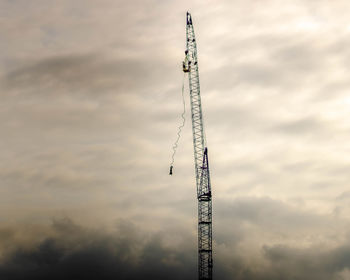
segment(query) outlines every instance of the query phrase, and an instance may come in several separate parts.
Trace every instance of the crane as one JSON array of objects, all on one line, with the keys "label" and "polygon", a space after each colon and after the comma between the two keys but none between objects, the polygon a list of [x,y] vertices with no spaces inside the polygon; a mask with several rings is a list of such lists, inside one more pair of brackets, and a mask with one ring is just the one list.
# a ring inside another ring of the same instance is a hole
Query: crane
[{"label": "crane", "polygon": [[197,47],[191,14],[187,11],[186,18],[186,43],[185,58],[183,62],[183,72],[188,74],[189,80],[190,97],[192,121],[195,170],[198,207],[198,280],[211,280],[213,264],[212,257],[212,196],[210,178],[208,154],[208,149],[206,146],[206,139],[204,131],[203,118],[201,102],[197,52]]}]

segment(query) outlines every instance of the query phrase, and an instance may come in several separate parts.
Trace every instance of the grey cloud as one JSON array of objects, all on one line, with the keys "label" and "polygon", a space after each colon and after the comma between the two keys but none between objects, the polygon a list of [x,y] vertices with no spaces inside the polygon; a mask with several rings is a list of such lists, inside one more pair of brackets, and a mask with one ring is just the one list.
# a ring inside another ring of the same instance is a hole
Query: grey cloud
[{"label": "grey cloud", "polygon": [[349,200],[350,198],[350,191],[345,191],[347,192],[344,192],[337,196],[336,199],[341,201],[345,200]]},{"label": "grey cloud", "polygon": [[[297,207],[281,201],[266,196],[261,198],[253,197],[241,197],[234,200],[233,201],[221,200],[219,205],[214,208],[220,222],[220,232],[224,232],[230,229],[236,231],[235,227],[237,227],[244,231],[247,231],[253,227],[255,232],[264,232],[268,229],[271,235],[280,235],[280,234],[291,237],[295,235],[300,235],[300,233],[306,233],[305,236],[314,232],[317,232],[317,228],[324,231],[332,221],[333,217],[330,215],[320,215],[302,210]],[[225,223],[229,228],[224,229]],[[243,234],[240,238],[244,238]],[[229,242],[230,240],[224,241]]]},{"label": "grey cloud", "polygon": [[272,271],[272,277],[279,277],[284,276],[284,279],[305,279],[306,274],[308,279],[347,279],[341,277],[342,272],[349,270],[350,266],[349,264],[350,258],[350,249],[348,246],[333,248],[335,249],[325,249],[321,247],[313,247],[305,249],[296,248],[280,245],[274,246],[264,246],[263,251],[267,259],[271,261]]},{"label": "grey cloud", "polygon": [[307,117],[305,118],[293,121],[289,121],[283,122],[271,129],[274,130],[272,131],[285,133],[291,135],[296,135],[300,137],[304,135],[312,136],[313,135],[317,135],[318,138],[321,134],[326,135],[324,136],[329,135],[330,131],[330,129],[327,123],[322,122],[316,118],[311,117]]},{"label": "grey cloud", "polygon": [[[220,220],[216,220],[216,235],[215,240],[220,252],[219,256],[225,258],[224,247],[230,248],[229,257],[227,254],[225,260],[220,258],[219,268],[229,271],[229,275],[235,279],[249,280],[254,279],[296,279],[300,280],[307,279],[348,279],[339,277],[346,274],[350,267],[349,262],[350,249],[347,245],[348,238],[342,239],[343,234],[347,235],[348,226],[344,225],[341,221],[336,221],[332,214],[322,215],[302,210],[297,207],[267,197],[263,198],[246,197],[230,202],[221,200],[219,204],[215,205],[215,212]],[[276,244],[276,240],[283,238],[283,242]]]},{"label": "grey cloud", "polygon": [[327,35],[315,33],[273,33],[262,30],[261,32],[249,34],[245,37],[231,38],[223,43],[217,45],[218,59],[219,67],[208,68],[208,73],[204,71],[203,75],[209,79],[215,81],[210,87],[215,89],[237,91],[242,90],[238,87],[241,85],[263,89],[276,89],[289,96],[298,95],[300,90],[311,87],[318,87],[322,88],[327,84],[328,78],[327,72],[332,72],[335,70],[343,70],[344,66],[344,58],[348,56],[348,51],[340,46],[347,45],[347,40],[340,39],[334,34]]},{"label": "grey cloud", "polygon": [[311,99],[312,102],[317,102],[317,103],[333,101],[339,98],[348,96],[348,90],[350,87],[350,83],[347,79],[345,80],[335,81],[324,84],[315,94]]},{"label": "grey cloud", "polygon": [[[99,3],[88,1],[39,1],[34,4],[27,1],[0,1],[0,27],[3,39],[0,43],[0,120],[1,141],[0,192],[1,222],[23,223],[47,222],[49,216],[64,212],[91,225],[89,229],[69,221],[55,221],[51,227],[32,226],[32,230],[9,227],[0,229],[1,278],[20,279],[24,273],[36,279],[45,279],[72,272],[78,277],[109,279],[111,275],[133,280],[138,277],[168,278],[165,274],[184,279],[196,277],[195,219],[196,212],[190,125],[188,120],[177,155],[175,176],[170,179],[167,174],[169,155],[181,108],[181,64],[185,40],[185,11],[190,7],[193,13],[198,44],[203,107],[212,171],[214,200],[215,278],[244,280],[307,279],[321,271],[330,279],[346,274],[346,236],[348,228],[347,121],[347,109],[338,117],[338,104],[332,107],[324,104],[342,103],[347,93],[348,34],[329,29],[328,22],[344,29],[347,18],[338,19],[338,3],[326,9],[304,1],[288,1],[281,6],[277,1],[198,2],[138,1],[134,2],[106,1]],[[119,225],[117,231],[91,230],[99,222],[108,224],[119,216],[139,225],[135,228]],[[320,29],[304,30],[296,26],[318,18],[326,19]],[[182,240],[175,249],[163,244],[178,238]],[[150,236],[146,232],[151,229],[161,232]],[[317,255],[317,246],[325,249]]]},{"label": "grey cloud", "polygon": [[195,256],[187,250],[178,250],[174,248],[168,248],[162,244],[162,239],[157,236],[147,238],[147,235],[137,231],[133,226],[126,223],[119,224],[118,231],[114,235],[98,230],[84,228],[75,224],[68,219],[54,221],[48,232],[48,236],[42,240],[37,240],[25,247],[19,246],[6,254],[0,264],[0,278],[9,280],[20,279],[136,279],[193,279],[195,275]]},{"label": "grey cloud", "polygon": [[[130,222],[120,221],[116,230],[99,229],[84,227],[75,223],[69,218],[53,220],[51,227],[44,227],[39,235],[40,228],[27,235],[27,242],[21,243],[14,237],[21,234],[22,229],[18,228],[1,229],[1,233],[7,231],[12,234],[0,235],[0,247],[4,240],[12,242],[13,246],[3,256],[0,262],[0,276],[6,280],[33,279],[134,279],[192,279],[196,277],[196,258],[194,246],[185,231],[180,234],[180,242],[176,246],[166,243],[166,233],[153,233],[143,232]],[[261,246],[260,251],[251,261],[247,260],[243,251],[236,248],[230,249],[229,257],[223,258],[222,252],[216,259],[214,270],[214,276],[221,279],[255,280],[306,279],[336,280],[338,276],[349,268],[350,249],[346,246],[337,246],[333,248],[313,246],[309,247],[291,246],[282,244],[272,245],[265,244]],[[215,252],[220,251],[223,247],[214,248]]]},{"label": "grey cloud", "polygon": [[73,55],[58,56],[50,57],[16,69],[5,74],[3,80],[3,84],[6,90],[11,90],[18,89],[27,90],[35,86],[37,90],[45,90],[46,94],[55,93],[64,90],[69,90],[70,95],[82,91],[93,92],[97,97],[104,94],[109,89],[114,89],[113,94],[118,93],[118,90],[135,87],[137,83],[143,81],[143,83],[147,80],[149,73],[147,64],[143,64],[134,59],[124,59],[110,60],[100,55],[95,54],[79,55]]},{"label": "grey cloud", "polygon": [[[282,47],[275,49],[270,58],[273,62],[274,61],[278,62],[281,67],[281,70],[284,69],[288,70],[292,78],[299,77],[299,78],[306,74],[306,78],[313,75],[324,66],[324,53],[327,52],[327,49],[319,49],[314,41],[316,38],[311,37],[297,43],[291,38],[289,38],[289,44],[287,44]],[[298,79],[299,83],[301,81]]]}]

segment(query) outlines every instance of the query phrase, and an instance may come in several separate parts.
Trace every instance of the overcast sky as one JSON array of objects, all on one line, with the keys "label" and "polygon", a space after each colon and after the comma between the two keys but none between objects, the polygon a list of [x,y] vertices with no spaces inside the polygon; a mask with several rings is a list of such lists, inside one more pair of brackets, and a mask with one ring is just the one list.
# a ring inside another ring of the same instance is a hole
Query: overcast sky
[{"label": "overcast sky", "polygon": [[[301,0],[168,1],[160,0],[129,1],[111,0],[0,0],[0,200],[0,279],[195,279],[197,272],[197,211],[190,112],[186,112],[186,122],[176,155],[173,176],[168,176],[172,147],[181,119],[182,106],[181,91],[183,76],[181,64],[184,57],[186,10],[192,13],[197,42],[202,101],[213,189],[214,279],[261,280],[350,280],[350,274],[350,88],[350,2],[346,0],[325,1]],[[187,109],[190,102],[186,79],[185,93]]]}]

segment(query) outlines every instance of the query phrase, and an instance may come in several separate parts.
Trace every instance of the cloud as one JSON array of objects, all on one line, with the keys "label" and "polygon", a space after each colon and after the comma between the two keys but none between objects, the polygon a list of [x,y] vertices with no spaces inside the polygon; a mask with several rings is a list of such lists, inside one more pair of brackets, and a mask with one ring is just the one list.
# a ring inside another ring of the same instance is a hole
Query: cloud
[{"label": "cloud", "polygon": [[195,267],[193,254],[189,254],[187,245],[181,246],[182,250],[174,248],[168,248],[162,244],[162,239],[158,236],[148,237],[128,223],[119,224],[118,231],[112,235],[100,230],[88,229],[77,225],[67,218],[53,221],[51,228],[47,229],[49,235],[39,241],[33,236],[34,242],[25,248],[21,246],[14,248],[4,256],[0,265],[0,278],[9,280],[20,279],[147,279],[192,279],[195,275]]},{"label": "cloud", "polygon": [[113,94],[118,94],[120,91],[131,90],[139,84],[144,84],[149,78],[150,71],[147,67],[147,62],[142,62],[132,58],[118,58],[110,60],[100,54],[95,54],[80,54],[58,55],[41,59],[28,65],[24,65],[6,73],[2,80],[5,92],[19,89],[25,92],[35,87],[36,91],[35,96],[39,93],[48,95],[86,93],[93,94],[97,98],[113,89]]},{"label": "cloud", "polygon": [[310,118],[306,118],[298,120],[281,123],[281,124],[272,129],[276,132],[287,133],[285,134],[296,135],[297,137],[301,137],[304,135],[318,135],[318,137],[323,134],[324,135],[329,135],[330,131],[326,130],[330,128],[329,127],[327,123],[323,123],[319,120],[318,119],[309,117]]},{"label": "cloud", "polygon": [[346,273],[349,269],[350,248],[347,246],[338,247],[333,249],[325,249],[321,247],[313,247],[305,249],[293,248],[281,245],[269,247],[267,246],[263,248],[264,253],[269,262],[270,260],[272,273],[270,273],[272,277],[271,279],[279,279],[278,277],[284,276],[287,279],[305,279],[306,276],[309,279],[345,279],[338,276]]},{"label": "cloud", "polygon": [[[121,220],[111,228],[107,227],[86,226],[75,223],[71,218],[54,218],[50,226],[38,225],[3,226],[0,230],[0,248],[2,253],[0,261],[0,277],[10,280],[19,279],[83,279],[175,279],[192,279],[196,277],[196,252],[194,236],[185,228],[180,227],[174,232],[172,228],[152,232],[140,229],[137,225],[129,221]],[[350,269],[349,263],[350,249],[347,245],[348,238],[340,240],[340,233],[345,229],[338,223],[332,222],[332,217],[303,212],[285,203],[267,198],[262,199],[250,197],[238,199],[234,202],[223,201],[214,208],[216,213],[214,243],[214,276],[221,279],[256,280],[270,279],[274,280],[283,279],[327,279],[336,280]],[[337,243],[332,241],[332,234],[324,236],[327,226],[333,234],[332,227],[337,233]],[[303,238],[309,236],[309,242],[304,242]],[[322,232],[323,238],[317,237]]]},{"label": "cloud", "polygon": [[288,203],[266,197],[262,198],[254,197],[240,197],[231,202],[228,198],[214,204],[214,220],[215,244],[214,249],[216,257],[215,266],[215,272],[224,279],[227,275],[231,278],[248,280],[255,279],[339,279],[340,275],[346,275],[349,268],[348,258],[350,250],[348,245],[349,239],[349,227],[346,216],[336,216],[332,213],[324,214],[316,213],[310,209],[305,211],[302,201]]},{"label": "cloud", "polygon": [[[348,277],[347,257],[348,251],[348,131],[348,50],[347,1],[341,1],[329,7],[314,1],[287,1],[282,5],[277,1],[220,1],[142,1],[126,2],[106,0],[98,2],[85,1],[39,1],[34,4],[27,1],[1,1],[0,6],[0,95],[0,130],[1,134],[0,193],[1,222],[19,224],[0,228],[1,278],[20,279],[26,272],[30,278],[47,279],[73,273],[80,277],[135,279],[140,277],[188,279],[196,277],[196,208],[190,110],[177,154],[174,177],[168,176],[168,163],[181,111],[182,61],[185,42],[185,13],[188,8],[192,12],[197,37],[204,119],[210,155],[214,201],[215,275],[217,279],[305,279],[318,276],[333,279]],[[102,229],[122,217],[130,222],[113,230]],[[75,220],[56,220],[48,227],[49,219],[63,214]],[[186,101],[189,110],[189,94],[185,79]]]}]

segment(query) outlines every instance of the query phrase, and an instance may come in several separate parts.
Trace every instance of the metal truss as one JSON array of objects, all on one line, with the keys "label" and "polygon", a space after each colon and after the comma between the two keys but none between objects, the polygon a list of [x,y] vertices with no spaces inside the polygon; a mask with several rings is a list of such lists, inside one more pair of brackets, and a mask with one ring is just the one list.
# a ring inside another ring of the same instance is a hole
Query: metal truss
[{"label": "metal truss", "polygon": [[212,269],[213,265],[212,256],[212,198],[209,169],[208,156],[208,150],[205,146],[205,136],[203,126],[203,122],[201,102],[197,54],[197,49],[192,20],[190,13],[187,13],[186,26],[186,60],[188,64],[187,69],[184,65],[184,72],[188,72],[189,76],[190,99],[191,103],[192,125],[194,151],[195,167],[198,207],[198,280],[212,279]]}]

